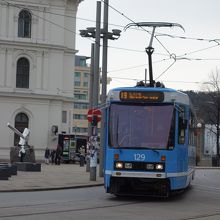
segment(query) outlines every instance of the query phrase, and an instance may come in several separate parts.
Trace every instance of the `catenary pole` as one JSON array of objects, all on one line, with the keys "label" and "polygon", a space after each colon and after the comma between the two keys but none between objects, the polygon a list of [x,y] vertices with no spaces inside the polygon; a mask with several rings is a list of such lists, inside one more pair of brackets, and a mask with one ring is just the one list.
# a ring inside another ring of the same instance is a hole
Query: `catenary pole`
[{"label": "catenary pole", "polygon": [[[109,0],[105,0],[104,3],[104,10],[103,29],[103,34],[104,32],[103,39],[103,48],[102,67],[102,87],[101,102],[102,106],[105,106],[106,101],[107,85],[107,65],[108,45],[108,8]],[[103,173],[104,151],[104,133],[106,129],[106,121],[105,108],[103,108],[102,111],[101,130],[101,140],[100,147],[99,166],[99,176],[102,177],[103,177]]]},{"label": "catenary pole", "polygon": [[[93,107],[93,92],[94,76],[94,55],[95,45],[93,42],[91,45],[91,58],[90,73],[89,89],[89,109],[92,109]],[[90,123],[89,122],[88,136],[89,138],[92,134],[92,128]]]},{"label": "catenary pole", "polygon": [[[95,45],[93,42],[91,45],[91,56],[90,73],[89,90],[89,109],[92,109],[93,107],[93,90],[94,74],[94,53]],[[90,172],[90,157],[88,156],[86,158],[86,172]],[[92,128],[91,123],[88,123],[88,137],[91,137],[92,135]],[[87,151],[89,150],[88,148]],[[88,152],[86,153],[88,154]]]},{"label": "catenary pole", "polygon": [[[96,23],[95,42],[95,51],[94,70],[93,91],[93,108],[97,108],[98,104],[99,96],[99,67],[100,49],[100,30],[101,12],[101,2],[99,1],[97,1],[96,16]],[[95,162],[93,164],[92,157],[90,160],[90,180],[92,181],[96,181],[96,175],[97,161]],[[93,131],[93,136],[97,136],[97,125],[92,127]],[[97,160],[97,158],[95,159]]]}]

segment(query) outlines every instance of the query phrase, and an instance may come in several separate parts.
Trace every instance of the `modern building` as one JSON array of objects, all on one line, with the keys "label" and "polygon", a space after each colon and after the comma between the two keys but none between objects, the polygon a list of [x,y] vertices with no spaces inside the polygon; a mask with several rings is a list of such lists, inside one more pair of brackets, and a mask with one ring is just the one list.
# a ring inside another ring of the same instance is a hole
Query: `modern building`
[{"label": "modern building", "polygon": [[[77,135],[81,135],[86,136],[88,135],[88,129],[89,123],[88,125],[87,115],[89,108],[89,102],[90,84],[91,70],[87,60],[91,59],[90,58],[90,57],[76,55],[75,58],[75,62],[74,83],[74,100],[73,117],[72,132]],[[112,78],[108,77],[107,80],[107,84],[109,84]],[[98,133],[100,133],[100,122],[98,125]],[[99,89],[101,86],[101,76],[100,79],[100,84]],[[100,96],[99,98],[99,103],[100,101]]]},{"label": "modern building", "polygon": [[55,147],[57,140],[57,133],[65,132],[69,134],[72,130],[73,119],[72,117],[73,97],[73,91],[72,74],[74,67],[74,58],[77,51],[75,48],[75,41],[76,19],[77,7],[82,0],[12,0],[8,1],[1,1],[0,6],[0,89],[0,107],[1,111],[0,120],[0,158],[9,159],[9,148],[17,144],[18,139],[10,129],[6,126],[8,122],[22,132],[25,127],[29,128],[31,132],[29,140],[29,145],[34,145],[36,157],[42,159],[45,147]]},{"label": "modern building", "polygon": [[91,65],[87,64],[87,59],[89,59],[89,57],[83,56],[75,56],[75,62],[74,83],[74,100],[73,113],[73,117],[72,132],[76,135],[80,135],[87,136],[88,134],[88,125],[87,114],[89,107],[89,98],[90,78],[90,66]]}]

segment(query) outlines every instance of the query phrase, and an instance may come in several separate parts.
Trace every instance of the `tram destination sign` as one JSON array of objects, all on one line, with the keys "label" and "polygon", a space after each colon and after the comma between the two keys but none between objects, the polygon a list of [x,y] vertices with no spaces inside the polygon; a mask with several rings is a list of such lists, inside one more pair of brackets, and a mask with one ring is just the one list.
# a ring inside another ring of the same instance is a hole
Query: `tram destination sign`
[{"label": "tram destination sign", "polygon": [[163,92],[155,91],[121,91],[119,95],[120,100],[123,101],[132,101],[149,102],[163,102],[164,98],[164,94]]}]

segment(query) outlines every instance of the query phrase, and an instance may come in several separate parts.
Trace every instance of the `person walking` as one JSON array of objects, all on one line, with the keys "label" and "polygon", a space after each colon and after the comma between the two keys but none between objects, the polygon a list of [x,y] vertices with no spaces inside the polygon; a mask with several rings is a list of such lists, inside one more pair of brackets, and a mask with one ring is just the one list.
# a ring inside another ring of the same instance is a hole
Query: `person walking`
[{"label": "person walking", "polygon": [[60,165],[61,158],[62,154],[62,148],[58,143],[56,151],[55,163],[56,165]]},{"label": "person walking", "polygon": [[50,151],[48,147],[46,147],[45,152],[45,156],[44,154],[45,159],[45,163],[48,164],[49,164]]},{"label": "person walking", "polygon": [[51,156],[51,160],[52,166],[55,162],[56,152],[56,149],[52,149],[51,151],[50,158]]},{"label": "person walking", "polygon": [[80,156],[80,165],[81,167],[84,166],[85,162],[85,147],[83,146],[81,146],[79,150]]}]

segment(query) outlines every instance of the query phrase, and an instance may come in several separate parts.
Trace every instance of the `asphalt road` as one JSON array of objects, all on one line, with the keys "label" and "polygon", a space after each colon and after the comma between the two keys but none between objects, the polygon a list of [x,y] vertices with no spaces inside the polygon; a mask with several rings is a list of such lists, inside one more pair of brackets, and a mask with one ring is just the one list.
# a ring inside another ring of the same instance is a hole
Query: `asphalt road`
[{"label": "asphalt road", "polygon": [[198,220],[220,220],[220,169],[218,170],[196,170],[196,179],[193,183],[191,189],[182,194],[176,195],[168,199],[154,198],[134,198],[129,197],[123,198],[119,198],[105,193],[103,187],[96,187],[66,190],[34,192],[0,193],[0,219],[8,220],[9,219],[24,220],[55,219],[100,220],[113,220],[136,220],[140,219],[155,220],[189,220],[193,219]]}]

